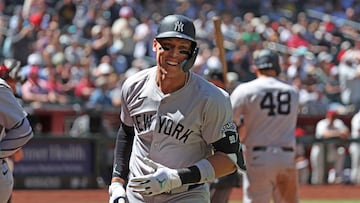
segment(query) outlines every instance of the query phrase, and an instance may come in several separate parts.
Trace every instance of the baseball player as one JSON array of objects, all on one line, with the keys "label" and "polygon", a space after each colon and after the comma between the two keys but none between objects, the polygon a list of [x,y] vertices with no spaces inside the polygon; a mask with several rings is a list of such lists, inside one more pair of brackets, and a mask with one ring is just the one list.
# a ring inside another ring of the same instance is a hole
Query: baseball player
[{"label": "baseball player", "polygon": [[141,202],[154,203],[189,202],[206,203],[210,202],[209,182],[217,178],[231,173],[238,169],[244,169],[241,149],[236,128],[232,121],[232,112],[229,95],[190,70],[196,58],[198,49],[195,39],[195,30],[193,22],[187,17],[180,15],[168,15],[162,19],[159,25],[157,34],[153,42],[153,50],[156,55],[157,66],[141,71],[130,77],[124,82],[122,91],[121,120],[121,126],[118,132],[114,155],[114,163],[112,183],[109,188],[110,203],[122,202],[127,201],[133,203]]},{"label": "baseball player", "polygon": [[12,59],[5,59],[3,64],[0,67],[0,139],[0,203],[7,203],[10,197],[13,189],[13,177],[12,172],[7,164],[6,159],[11,156],[16,152],[33,137],[32,129],[27,118],[27,114],[22,107],[15,96],[14,97],[15,86],[19,79],[18,76],[18,72],[20,68],[20,62]]},{"label": "baseball player", "polygon": [[258,78],[251,81],[238,85],[231,94],[231,99],[234,115],[234,121],[238,127],[240,140],[243,144],[244,156],[247,168],[247,173],[243,175],[243,203],[258,202],[270,202],[272,198],[274,203],[291,203],[298,202],[298,189],[297,174],[295,160],[295,148],[296,140],[294,135],[297,118],[299,96],[297,91],[291,86],[277,78],[280,72],[279,57],[277,53],[268,49],[265,49],[254,52],[254,61],[253,70]]},{"label": "baseball player", "polygon": [[[360,185],[360,143],[358,142],[351,142],[349,147],[349,151],[351,159],[351,176],[350,176],[352,184]],[[351,138],[355,139],[359,139],[360,137],[360,110],[354,114],[351,120]]]}]

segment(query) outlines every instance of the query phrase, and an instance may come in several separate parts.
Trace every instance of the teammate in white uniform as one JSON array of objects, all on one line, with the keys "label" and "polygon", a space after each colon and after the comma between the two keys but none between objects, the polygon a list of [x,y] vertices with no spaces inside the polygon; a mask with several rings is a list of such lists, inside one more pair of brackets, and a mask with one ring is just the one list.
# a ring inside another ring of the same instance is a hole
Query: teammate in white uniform
[{"label": "teammate in white uniform", "polygon": [[298,188],[297,175],[295,161],[295,147],[296,141],[294,133],[296,125],[298,108],[298,92],[291,86],[276,78],[280,71],[279,61],[279,57],[277,53],[271,50],[263,49],[254,53],[254,64],[253,69],[257,78],[251,81],[238,85],[230,96],[234,114],[234,119],[239,131],[240,140],[243,145],[244,155],[247,168],[247,172],[243,177],[243,203],[255,202],[257,203],[264,202],[270,202],[272,198],[275,203],[291,203],[298,202]]},{"label": "teammate in white uniform", "polygon": [[157,35],[153,41],[153,50],[156,54],[157,65],[137,73],[126,80],[123,85],[121,107],[121,125],[118,133],[114,155],[114,163],[112,183],[109,188],[110,203],[122,202],[127,201],[131,203],[143,202],[152,203],[161,203],[182,202],[195,203],[210,202],[210,195],[208,183],[219,177],[229,174],[240,168],[244,168],[241,149],[236,128],[232,120],[232,112],[229,95],[224,91],[189,70],[192,66],[197,55],[194,25],[190,19],[181,15],[169,15],[162,20],[159,26]]},{"label": "teammate in white uniform", "polygon": [[27,114],[22,107],[14,95],[15,88],[18,78],[18,73],[20,66],[20,62],[10,59],[5,59],[4,62],[0,67],[0,173],[0,203],[7,203],[10,197],[13,189],[13,175],[5,159],[11,156],[32,138],[33,135],[31,126],[27,118]]},{"label": "teammate in white uniform", "polygon": [[[351,181],[353,184],[360,185],[360,143],[358,142],[353,142],[351,143],[350,144],[349,149],[351,160]],[[351,138],[355,139],[359,139],[360,137],[360,110],[352,117],[351,122]]]}]

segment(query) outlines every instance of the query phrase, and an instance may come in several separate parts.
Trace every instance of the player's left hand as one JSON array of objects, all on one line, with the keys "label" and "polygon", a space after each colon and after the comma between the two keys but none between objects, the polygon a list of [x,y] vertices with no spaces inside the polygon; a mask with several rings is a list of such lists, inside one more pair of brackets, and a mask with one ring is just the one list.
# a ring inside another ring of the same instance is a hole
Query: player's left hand
[{"label": "player's left hand", "polygon": [[125,203],[126,195],[125,189],[123,184],[119,182],[112,182],[109,188],[109,194],[110,196],[109,203]]},{"label": "player's left hand", "polygon": [[129,187],[133,189],[133,191],[141,194],[147,196],[151,196],[167,192],[182,185],[182,183],[177,171],[177,170],[169,168],[144,157],[143,161],[145,164],[153,168],[155,171],[154,173],[138,177],[131,178],[129,182]]}]

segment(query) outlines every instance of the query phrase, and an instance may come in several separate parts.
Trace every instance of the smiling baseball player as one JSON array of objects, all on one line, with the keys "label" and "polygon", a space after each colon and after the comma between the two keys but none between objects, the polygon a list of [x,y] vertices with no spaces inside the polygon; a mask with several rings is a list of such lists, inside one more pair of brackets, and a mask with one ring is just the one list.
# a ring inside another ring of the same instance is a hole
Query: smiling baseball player
[{"label": "smiling baseball player", "polygon": [[133,203],[141,202],[154,203],[185,202],[208,203],[210,199],[209,187],[207,183],[217,178],[231,173],[240,168],[244,168],[241,149],[236,128],[232,121],[232,112],[229,95],[224,91],[189,70],[192,66],[197,55],[194,25],[190,19],[181,15],[169,15],[162,20],[159,26],[157,35],[153,41],[153,50],[156,54],[157,65],[152,68],[146,69],[130,77],[124,82],[122,92],[121,120],[122,124],[118,132],[114,156],[114,166],[112,182],[109,188],[110,198],[110,203],[114,203],[127,201]]},{"label": "smiling baseball player", "polygon": [[268,49],[264,49],[255,53],[254,64],[253,69],[256,74],[257,78],[249,82],[241,84],[235,88],[231,95],[231,102],[233,106],[234,114],[234,120],[238,128],[241,141],[244,147],[244,155],[247,166],[247,172],[243,177],[243,187],[244,191],[243,200],[244,203],[249,203],[270,202],[272,198],[275,203],[294,203],[298,202],[297,181],[297,176],[295,162],[295,129],[297,118],[299,96],[297,91],[290,85],[278,79],[277,76],[280,72],[279,57],[277,53]]},{"label": "smiling baseball player", "polygon": [[1,127],[0,139],[0,203],[7,203],[12,193],[13,185],[13,175],[5,159],[13,155],[17,151],[33,137],[32,129],[27,118],[27,114],[21,106],[15,96],[14,97],[15,86],[19,79],[18,76],[18,72],[20,68],[20,62],[12,59],[5,59],[4,62],[0,66],[0,129]]}]

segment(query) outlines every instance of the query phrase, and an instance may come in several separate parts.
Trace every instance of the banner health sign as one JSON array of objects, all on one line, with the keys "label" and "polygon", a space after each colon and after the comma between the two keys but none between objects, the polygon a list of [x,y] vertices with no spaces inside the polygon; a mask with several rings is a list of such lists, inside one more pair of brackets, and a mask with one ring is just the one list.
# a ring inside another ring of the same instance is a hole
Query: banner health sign
[{"label": "banner health sign", "polygon": [[15,164],[14,176],[16,181],[15,187],[20,188],[85,188],[92,187],[91,179],[94,179],[95,153],[94,140],[88,139],[52,139],[33,139],[23,148],[24,154],[24,158],[19,162]]}]

